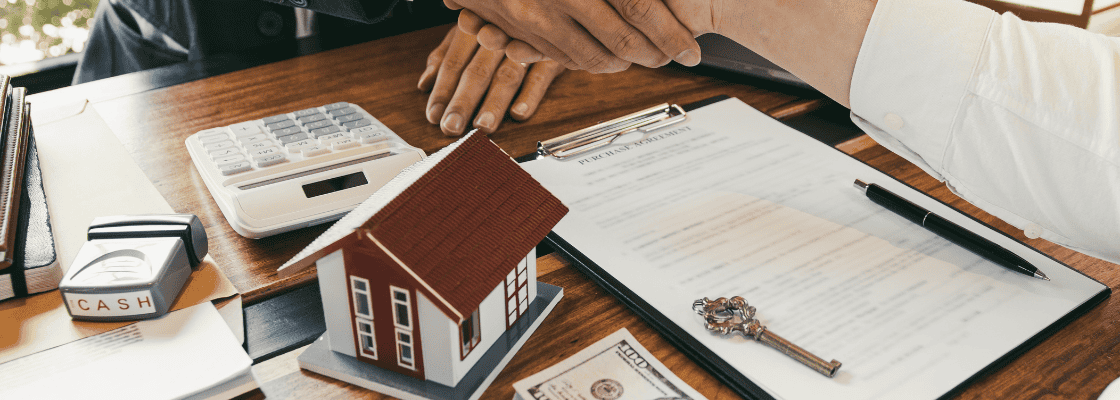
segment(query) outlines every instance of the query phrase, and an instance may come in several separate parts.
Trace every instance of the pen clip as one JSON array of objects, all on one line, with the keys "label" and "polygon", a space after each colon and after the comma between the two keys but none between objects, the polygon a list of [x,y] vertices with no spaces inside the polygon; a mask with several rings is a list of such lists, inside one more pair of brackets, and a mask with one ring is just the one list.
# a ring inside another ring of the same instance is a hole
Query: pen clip
[{"label": "pen clip", "polygon": [[639,131],[645,133],[684,121],[687,117],[687,113],[679,106],[666,103],[608,121],[549,140],[538,142],[537,147],[539,155],[550,156],[557,159],[563,159],[582,154],[611,145],[620,137]]}]

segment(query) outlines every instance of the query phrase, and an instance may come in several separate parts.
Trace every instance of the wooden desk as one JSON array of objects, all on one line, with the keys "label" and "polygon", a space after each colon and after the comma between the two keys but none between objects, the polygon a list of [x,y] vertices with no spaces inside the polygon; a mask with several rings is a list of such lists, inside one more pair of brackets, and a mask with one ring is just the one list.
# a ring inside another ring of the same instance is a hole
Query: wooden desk
[{"label": "wooden desk", "polygon": [[[176,86],[132,93],[115,86],[123,81],[113,79],[32,96],[37,112],[46,112],[51,106],[87,97],[176,211],[198,214],[209,232],[211,253],[250,305],[314,280],[313,270],[282,281],[274,270],[326,229],[324,225],[254,241],[240,237],[229,227],[191,163],[183,145],[184,138],[200,130],[344,100],[362,106],[412,144],[430,153],[453,141],[423,119],[427,96],[414,88],[429,52],[447,29],[442,27],[248,69]],[[804,98],[694,74],[682,68],[647,69],[637,67],[614,75],[565,74],[552,86],[537,115],[525,124],[506,121],[492,139],[514,157],[533,151],[535,142],[662,102],[686,103],[721,94],[732,95],[777,118],[810,111],[825,102],[818,97]],[[560,360],[621,327],[626,327],[673,371],[711,399],[736,398],[732,392],[670,346],[628,310],[555,255],[541,258],[540,280],[566,288],[564,299],[489,389],[484,398],[510,399],[513,383]],[[1109,300],[1007,366],[969,386],[961,398],[1093,398],[1120,373],[1120,306]],[[1114,288],[1120,283],[1118,267],[1040,240],[1026,240],[1023,235],[953,196],[947,189],[914,166],[864,138],[838,147],[862,160],[1017,237]],[[297,368],[293,352],[259,365],[263,392],[270,397],[365,396],[371,393]]]},{"label": "wooden desk", "polygon": [[[115,78],[32,96],[33,110],[49,111],[50,105],[88,98],[174,209],[199,215],[210,238],[210,251],[248,304],[314,279],[314,270],[281,281],[274,271],[325,229],[327,224],[254,241],[239,236],[229,226],[193,166],[183,144],[186,137],[201,130],[345,100],[360,105],[411,144],[431,153],[454,141],[424,119],[427,96],[415,88],[429,52],[438,44],[448,27],[438,27],[404,35],[252,68],[180,85],[113,97],[122,81]],[[764,111],[780,117],[811,110],[824,102],[820,98],[808,99],[731,83],[670,68],[654,70],[636,67],[622,74],[600,76],[576,71],[561,76],[550,89],[537,114],[525,124],[506,120],[492,139],[514,157],[535,151],[535,142],[664,102],[687,103],[720,94],[735,96]]]}]

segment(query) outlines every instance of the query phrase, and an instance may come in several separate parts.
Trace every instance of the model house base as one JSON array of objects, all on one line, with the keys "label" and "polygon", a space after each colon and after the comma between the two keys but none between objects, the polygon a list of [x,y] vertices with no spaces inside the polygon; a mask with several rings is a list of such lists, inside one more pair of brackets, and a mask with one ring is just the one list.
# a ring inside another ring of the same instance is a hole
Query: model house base
[{"label": "model house base", "polygon": [[529,305],[528,309],[517,322],[502,334],[455,387],[451,387],[378,368],[355,358],[331,350],[326,333],[297,357],[301,368],[391,396],[403,399],[428,399],[471,400],[478,399],[484,391],[554,308],[563,295],[563,290],[559,287],[537,282],[537,296]]}]

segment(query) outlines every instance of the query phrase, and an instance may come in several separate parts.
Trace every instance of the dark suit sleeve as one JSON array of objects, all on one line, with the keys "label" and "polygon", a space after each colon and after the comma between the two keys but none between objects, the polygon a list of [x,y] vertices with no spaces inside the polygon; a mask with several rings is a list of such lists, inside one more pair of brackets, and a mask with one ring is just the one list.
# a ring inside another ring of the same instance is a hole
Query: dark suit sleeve
[{"label": "dark suit sleeve", "polygon": [[316,12],[365,23],[370,24],[381,22],[390,16],[391,12],[398,2],[407,0],[264,0],[289,6],[309,9]]}]

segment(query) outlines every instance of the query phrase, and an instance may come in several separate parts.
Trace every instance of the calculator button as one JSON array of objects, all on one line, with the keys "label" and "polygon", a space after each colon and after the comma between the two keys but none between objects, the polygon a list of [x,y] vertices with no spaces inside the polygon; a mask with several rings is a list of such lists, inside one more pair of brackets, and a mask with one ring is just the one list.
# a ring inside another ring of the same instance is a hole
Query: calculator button
[{"label": "calculator button", "polygon": [[227,148],[225,149],[221,149],[208,153],[212,160],[222,157],[224,157],[236,154],[240,154],[237,148]]},{"label": "calculator button", "polygon": [[360,145],[356,140],[347,138],[342,140],[336,141],[332,143],[332,148],[337,151],[351,148],[356,147]]},{"label": "calculator button", "polygon": [[358,128],[351,129],[348,131],[352,134],[364,133],[367,132],[372,131],[378,128],[377,126],[369,125],[371,126],[356,127]]},{"label": "calculator button", "polygon": [[303,155],[306,157],[311,157],[325,154],[330,153],[330,150],[325,147],[321,146],[312,146],[303,150]]},{"label": "calculator button", "polygon": [[279,148],[274,146],[258,150],[251,150],[249,154],[255,159],[270,155],[281,154]]},{"label": "calculator button", "polygon": [[274,136],[278,137],[295,134],[303,132],[301,128],[297,126],[290,127],[272,131]]},{"label": "calculator button", "polygon": [[208,143],[202,144],[203,148],[210,152],[217,150],[220,150],[234,147],[235,146],[233,142],[229,140],[217,142],[212,143]]},{"label": "calculator button", "polygon": [[225,128],[214,128],[212,129],[205,130],[197,133],[197,136],[202,137],[217,135],[223,135],[227,134]]},{"label": "calculator button", "polygon": [[320,111],[316,108],[310,108],[308,109],[300,110],[293,113],[297,118],[313,115],[318,113]]},{"label": "calculator button", "polygon": [[348,129],[351,129],[368,126],[372,124],[372,120],[364,119],[354,121],[345,123],[342,125]]},{"label": "calculator button", "polygon": [[219,135],[200,136],[199,141],[204,144],[209,143],[213,143],[218,142],[229,139],[229,135],[223,133]]},{"label": "calculator button", "polygon": [[362,143],[367,144],[387,140],[388,136],[385,132],[379,131],[373,131],[357,134],[354,138],[362,141]]},{"label": "calculator button", "polygon": [[219,167],[221,173],[226,176],[246,171],[253,169],[251,165],[248,161],[243,161],[237,163]]},{"label": "calculator button", "polygon": [[285,144],[297,141],[301,141],[309,138],[309,134],[300,132],[302,133],[278,137],[278,140],[282,143],[280,144]]},{"label": "calculator button", "polygon": [[274,131],[285,128],[291,127],[296,125],[296,121],[290,120],[285,120],[267,124],[266,126],[270,131]]},{"label": "calculator button", "polygon": [[278,122],[289,119],[288,115],[286,114],[279,114],[281,115],[277,115],[269,117],[263,119],[263,121],[266,125]]},{"label": "calculator button", "polygon": [[244,145],[246,145],[266,140],[269,140],[269,137],[264,134],[257,134],[250,136],[242,137],[238,140]]},{"label": "calculator button", "polygon": [[364,117],[360,114],[349,114],[345,115],[337,116],[335,118],[338,123],[345,123],[361,119]]},{"label": "calculator button", "polygon": [[286,161],[286,157],[282,154],[274,154],[272,155],[256,158],[255,159],[258,168],[261,168],[277,164]]},{"label": "calculator button", "polygon": [[271,141],[263,141],[259,142],[253,143],[243,146],[250,152],[259,150],[274,146],[274,143]]},{"label": "calculator button", "polygon": [[265,133],[259,126],[247,126],[242,128],[232,129],[235,137],[242,137]]},{"label": "calculator button", "polygon": [[240,154],[236,154],[227,156],[214,159],[215,164],[219,166],[219,167],[239,162],[245,160],[244,156]]},{"label": "calculator button", "polygon": [[341,132],[341,130],[338,126],[333,125],[323,128],[316,129],[310,130],[311,134],[318,138],[325,135]]},{"label": "calculator button", "polygon": [[255,135],[263,132],[259,126],[255,125],[247,125],[230,129],[233,131],[234,135],[238,137]]},{"label": "calculator button", "polygon": [[337,118],[338,117],[344,115],[352,114],[356,112],[355,108],[349,107],[345,107],[343,108],[333,109],[328,111],[329,114]]},{"label": "calculator button", "polygon": [[335,133],[323,136],[318,138],[321,144],[326,145],[338,140],[349,139],[349,138],[346,134],[339,132],[340,133]]},{"label": "calculator button", "polygon": [[324,109],[329,111],[344,108],[349,106],[349,103],[343,102],[336,102],[338,103],[334,103],[323,106]]},{"label": "calculator button", "polygon": [[306,149],[317,145],[314,141],[309,139],[288,143],[284,146],[288,149],[289,153],[297,154]]},{"label": "calculator button", "polygon": [[332,122],[328,120],[321,120],[323,121],[318,121],[306,124],[304,126],[306,129],[311,130],[318,129],[326,127],[333,126]]},{"label": "calculator button", "polygon": [[298,118],[299,122],[306,125],[306,124],[327,119],[325,115],[320,113],[310,114],[311,115],[302,116]]}]

